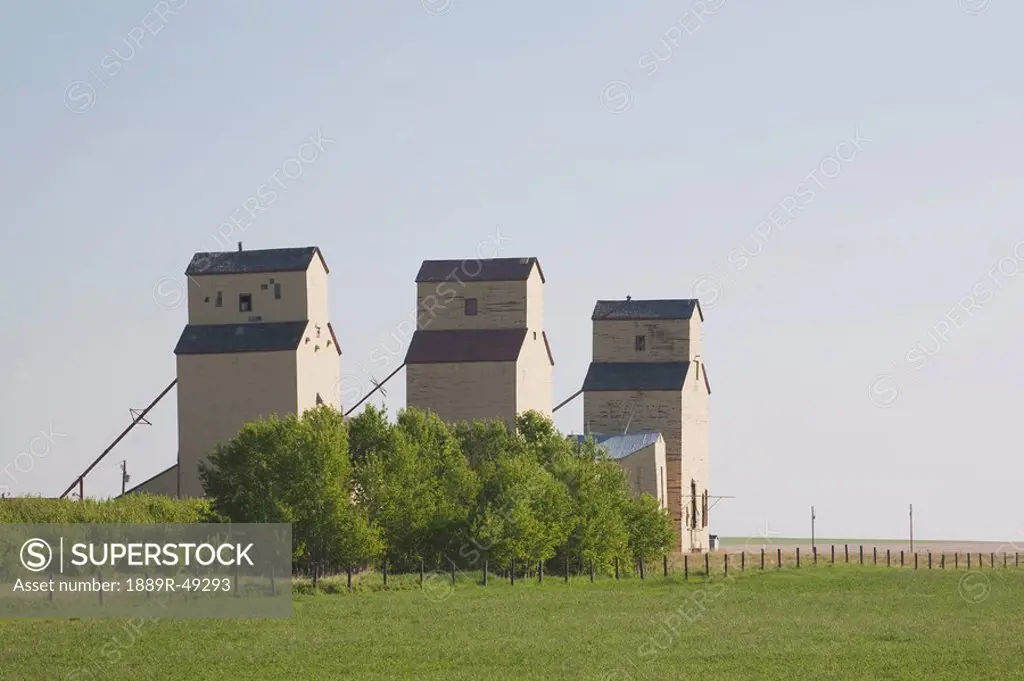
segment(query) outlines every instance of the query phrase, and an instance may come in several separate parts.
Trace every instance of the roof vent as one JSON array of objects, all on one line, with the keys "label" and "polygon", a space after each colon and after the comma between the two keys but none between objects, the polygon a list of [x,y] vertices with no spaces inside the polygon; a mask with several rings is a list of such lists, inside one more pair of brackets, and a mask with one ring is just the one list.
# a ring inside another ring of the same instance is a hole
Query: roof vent
[{"label": "roof vent", "polygon": [[529,264],[531,262],[532,258],[528,257],[523,257],[525,258],[520,258],[520,264],[525,265],[525,264]]}]

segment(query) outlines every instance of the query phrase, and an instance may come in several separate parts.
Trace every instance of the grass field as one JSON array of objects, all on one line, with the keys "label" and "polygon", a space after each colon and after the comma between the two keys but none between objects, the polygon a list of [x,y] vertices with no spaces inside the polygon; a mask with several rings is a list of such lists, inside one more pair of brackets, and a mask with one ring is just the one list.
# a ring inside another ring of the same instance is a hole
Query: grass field
[{"label": "grass field", "polygon": [[680,576],[622,580],[575,580],[567,586],[554,577],[543,582],[492,583],[487,588],[461,583],[453,590],[407,588],[388,592],[296,596],[291,620],[164,620],[138,623],[135,630],[123,620],[10,620],[0,623],[0,677],[5,681],[54,679],[165,680],[263,679],[277,681],[353,679],[362,680],[600,679],[610,681],[698,678],[731,681],[737,679],[1024,679],[1024,570],[1004,569],[925,571],[839,565],[813,569],[767,571],[682,583]]}]

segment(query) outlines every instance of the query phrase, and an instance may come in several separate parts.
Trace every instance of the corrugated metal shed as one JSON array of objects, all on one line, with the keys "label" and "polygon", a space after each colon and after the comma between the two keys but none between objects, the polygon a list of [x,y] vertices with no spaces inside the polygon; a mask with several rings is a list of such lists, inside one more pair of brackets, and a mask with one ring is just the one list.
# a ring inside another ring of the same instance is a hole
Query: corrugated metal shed
[{"label": "corrugated metal shed", "polygon": [[[639,431],[635,433],[618,434],[598,433],[590,433],[597,445],[607,452],[609,457],[616,460],[624,458],[657,442],[662,436],[660,432],[652,431]],[[587,435],[575,435],[577,443],[583,443]]]}]

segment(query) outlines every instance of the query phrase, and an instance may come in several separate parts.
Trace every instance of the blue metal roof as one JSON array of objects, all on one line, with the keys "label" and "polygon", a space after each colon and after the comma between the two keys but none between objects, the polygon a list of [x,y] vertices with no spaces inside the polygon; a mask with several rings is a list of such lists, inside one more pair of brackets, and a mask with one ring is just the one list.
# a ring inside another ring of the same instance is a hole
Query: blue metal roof
[{"label": "blue metal roof", "polygon": [[637,362],[635,363],[591,363],[583,385],[583,391],[612,391],[625,390],[629,391],[648,390],[682,390],[690,362],[663,363]]},{"label": "blue metal roof", "polygon": [[[639,431],[634,433],[619,434],[595,433],[590,433],[599,447],[607,452],[609,457],[616,460],[627,457],[658,441],[661,436],[661,432],[649,431]],[[575,435],[577,443],[583,443],[587,435]]]},{"label": "blue metal roof", "polygon": [[597,300],[592,316],[592,321],[614,320],[690,319],[696,309],[701,320],[704,320],[698,299],[630,300]]}]

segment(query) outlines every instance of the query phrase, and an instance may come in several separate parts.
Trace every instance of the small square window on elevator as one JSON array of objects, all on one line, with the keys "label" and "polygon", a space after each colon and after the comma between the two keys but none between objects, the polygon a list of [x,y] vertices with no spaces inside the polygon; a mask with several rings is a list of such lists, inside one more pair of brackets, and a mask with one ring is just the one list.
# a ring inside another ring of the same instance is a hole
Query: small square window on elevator
[{"label": "small square window on elevator", "polygon": [[646,335],[636,335],[635,338],[634,347],[636,352],[642,352],[646,350]]},{"label": "small square window on elevator", "polygon": [[252,297],[251,293],[243,293],[239,295],[239,312],[248,312],[252,311]]}]

